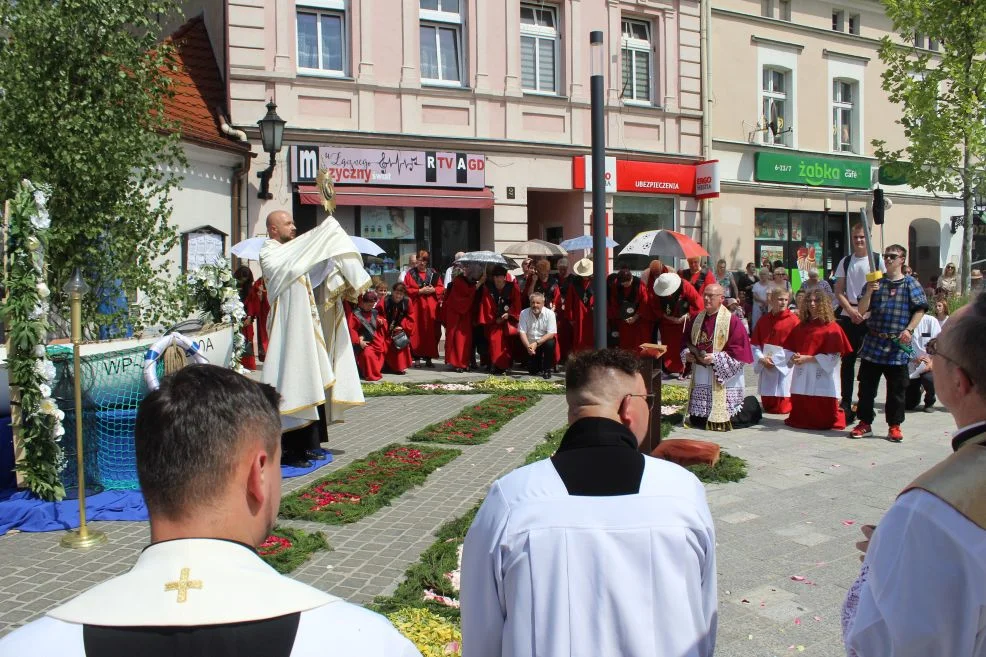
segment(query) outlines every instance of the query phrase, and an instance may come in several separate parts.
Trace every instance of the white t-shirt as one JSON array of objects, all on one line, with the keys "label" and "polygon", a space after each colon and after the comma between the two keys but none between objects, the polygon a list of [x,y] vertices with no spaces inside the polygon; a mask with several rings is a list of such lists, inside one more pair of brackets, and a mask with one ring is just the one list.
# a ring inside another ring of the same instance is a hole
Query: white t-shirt
[{"label": "white t-shirt", "polygon": [[[836,273],[836,279],[845,279],[845,294],[850,303],[855,306],[864,293],[866,284],[866,276],[870,271],[870,265],[866,256],[859,257],[854,254],[850,256],[847,275],[844,258],[840,261]],[[878,259],[881,272],[887,272],[882,257]]]},{"label": "white t-shirt", "polygon": [[530,308],[524,309],[520,314],[518,326],[518,331],[527,335],[528,340],[532,343],[548,334],[557,334],[557,327],[555,313],[550,309],[545,307],[541,311],[540,315],[536,317]]}]

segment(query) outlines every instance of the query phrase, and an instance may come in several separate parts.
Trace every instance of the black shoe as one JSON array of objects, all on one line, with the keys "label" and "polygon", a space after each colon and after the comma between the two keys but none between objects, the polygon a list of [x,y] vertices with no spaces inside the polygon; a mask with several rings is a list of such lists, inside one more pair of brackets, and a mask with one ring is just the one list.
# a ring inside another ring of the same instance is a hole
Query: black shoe
[{"label": "black shoe", "polygon": [[426,359],[425,360],[425,365],[423,365],[427,368],[434,368],[435,366],[430,358]]},{"label": "black shoe", "polygon": [[933,413],[934,411],[933,404],[926,404],[924,407],[923,411],[926,413]]},{"label": "black shoe", "polygon": [[305,458],[309,460],[322,461],[326,460],[327,457],[324,451],[320,450],[307,450],[305,454]]},{"label": "black shoe", "polygon": [[548,380],[552,377],[552,373],[547,370],[542,373],[542,377],[544,380]]},{"label": "black shoe", "polygon": [[464,368],[455,368],[455,372],[461,374],[466,372],[466,369]]},{"label": "black shoe", "polygon": [[849,425],[854,423],[856,419],[856,413],[852,410],[851,406],[847,406],[844,404],[840,405],[844,411],[846,419],[846,424]]},{"label": "black shoe", "polygon": [[497,376],[501,376],[505,374],[506,370],[495,367],[493,367],[491,371],[493,375]]},{"label": "black shoe", "polygon": [[312,467],[313,463],[300,455],[285,455],[282,459],[282,465],[290,467],[306,469]]}]

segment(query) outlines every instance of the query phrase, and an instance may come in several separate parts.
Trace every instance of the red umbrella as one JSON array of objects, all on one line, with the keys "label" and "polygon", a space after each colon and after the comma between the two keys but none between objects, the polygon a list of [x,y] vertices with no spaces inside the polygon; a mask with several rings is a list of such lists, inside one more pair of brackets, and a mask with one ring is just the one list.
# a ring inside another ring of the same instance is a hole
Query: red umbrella
[{"label": "red umbrella", "polygon": [[669,257],[686,258],[709,256],[708,252],[690,237],[681,233],[669,230],[653,230],[639,233],[624,247],[618,255],[629,255],[634,254],[655,257]]}]

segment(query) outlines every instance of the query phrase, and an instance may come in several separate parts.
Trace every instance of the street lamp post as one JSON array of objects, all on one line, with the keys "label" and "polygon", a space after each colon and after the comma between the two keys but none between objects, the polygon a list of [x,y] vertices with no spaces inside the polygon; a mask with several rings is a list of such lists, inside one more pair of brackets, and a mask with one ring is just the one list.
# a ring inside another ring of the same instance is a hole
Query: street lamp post
[{"label": "street lamp post", "polygon": [[264,151],[270,154],[270,161],[267,169],[260,171],[257,175],[260,180],[260,187],[257,198],[268,200],[274,197],[269,191],[269,182],[276,164],[276,155],[282,148],[284,129],[286,122],[276,114],[276,104],[271,100],[266,104],[267,114],[257,122],[260,129],[261,142]]},{"label": "street lamp post", "polygon": [[98,531],[89,531],[86,522],[84,457],[83,436],[83,413],[81,387],[80,349],[81,341],[81,307],[82,297],[89,291],[89,287],[84,280],[78,267],[74,271],[72,277],[62,289],[70,297],[71,309],[71,326],[73,350],[73,379],[76,440],[79,514],[80,522],[78,531],[70,530],[61,540],[61,546],[76,549],[87,549],[108,541],[106,534]]},{"label": "street lamp post", "polygon": [[607,346],[607,322],[606,318],[607,300],[606,275],[607,255],[606,247],[607,221],[605,210],[605,159],[604,74],[606,59],[606,51],[604,45],[604,33],[600,31],[590,31],[590,76],[592,183],[592,219],[591,226],[593,238],[593,282],[594,308],[593,322],[595,346],[598,350]]}]

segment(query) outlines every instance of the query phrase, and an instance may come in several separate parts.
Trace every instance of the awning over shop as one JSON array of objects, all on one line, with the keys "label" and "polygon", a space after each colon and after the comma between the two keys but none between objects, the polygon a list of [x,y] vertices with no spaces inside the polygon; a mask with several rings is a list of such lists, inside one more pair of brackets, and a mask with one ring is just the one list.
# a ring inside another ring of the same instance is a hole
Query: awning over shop
[{"label": "awning over shop", "polygon": [[[336,186],[336,203],[341,206],[433,207],[438,208],[489,209],[494,207],[494,199],[492,191],[486,188],[478,189],[395,188],[375,186]],[[298,185],[301,204],[312,205],[321,204],[321,198],[315,185]]]}]

